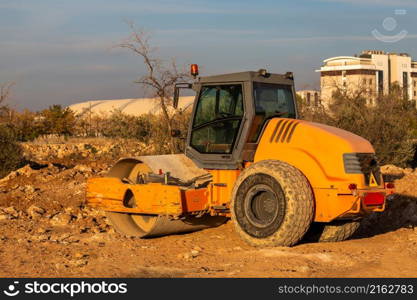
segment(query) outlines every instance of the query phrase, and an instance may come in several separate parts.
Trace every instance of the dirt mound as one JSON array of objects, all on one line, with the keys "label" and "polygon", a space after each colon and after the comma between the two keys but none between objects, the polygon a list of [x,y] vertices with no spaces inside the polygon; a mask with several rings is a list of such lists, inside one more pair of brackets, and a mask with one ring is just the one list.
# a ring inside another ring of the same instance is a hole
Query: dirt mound
[{"label": "dirt mound", "polygon": [[138,156],[143,154],[150,153],[153,151],[152,145],[146,145],[143,143],[136,140],[128,140],[124,139],[119,141],[105,138],[87,139],[75,139],[77,138],[66,141],[55,141],[51,143],[47,141],[39,140],[33,142],[21,143],[25,157],[29,160],[40,162],[63,161],[69,161],[67,160],[78,161],[87,160],[87,161],[100,159],[101,160],[115,160],[124,156]]},{"label": "dirt mound", "polygon": [[384,177],[385,182],[386,181],[390,181],[390,182],[403,178],[404,176],[408,176],[414,174],[416,174],[415,170],[414,170],[410,168],[401,168],[394,165],[385,165],[381,167],[381,171]]},{"label": "dirt mound", "polygon": [[385,180],[390,180],[394,182],[396,193],[388,197],[386,205],[386,210],[382,213],[376,213],[363,220],[361,227],[357,234],[361,236],[369,236],[395,230],[404,227],[413,228],[417,226],[417,171],[409,168],[403,169],[390,164],[385,166],[381,167],[381,172],[383,173]]},{"label": "dirt mound", "polygon": [[80,233],[108,231],[110,228],[102,211],[94,210],[84,206],[85,184],[86,178],[94,175],[98,175],[104,171],[104,167],[97,165],[93,168],[85,165],[79,165],[72,167],[52,164],[44,165],[37,164],[32,167],[28,165],[11,173],[0,181],[0,220],[17,220],[24,223],[28,231],[36,229],[30,238],[42,240],[54,240],[64,238],[59,236],[54,237],[55,227],[69,227],[74,231]]}]

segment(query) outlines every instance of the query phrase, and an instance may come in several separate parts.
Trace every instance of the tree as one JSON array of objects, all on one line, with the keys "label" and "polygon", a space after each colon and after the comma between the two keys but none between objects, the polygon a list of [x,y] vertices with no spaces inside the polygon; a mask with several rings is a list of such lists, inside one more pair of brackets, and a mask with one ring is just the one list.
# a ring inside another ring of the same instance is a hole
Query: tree
[{"label": "tree", "polygon": [[[172,58],[169,64],[164,63],[164,61],[154,56],[156,49],[151,47],[149,42],[150,36],[148,33],[135,27],[133,22],[127,21],[128,25],[131,29],[131,33],[129,37],[119,45],[119,47],[128,49],[141,58],[147,70],[146,74],[134,82],[139,84],[143,87],[151,90],[152,96],[159,100],[159,104],[169,133],[173,128],[173,119],[176,112],[172,113],[173,109],[172,103],[173,98],[172,97],[174,91],[175,83],[189,79],[189,75],[183,71],[179,71],[175,59]],[[175,153],[176,149],[174,138],[170,137],[170,149],[171,153]]]},{"label": "tree", "polygon": [[45,134],[72,135],[75,129],[76,118],[74,112],[68,108],[64,108],[60,105],[52,105],[47,109],[43,110],[40,115],[44,135]]},{"label": "tree", "polygon": [[10,82],[6,83],[0,84],[0,123],[9,123],[12,117],[13,113],[13,111],[6,105],[4,105],[4,103],[10,95],[11,91],[11,88],[16,84],[13,82]]},{"label": "tree", "polygon": [[11,88],[16,84],[13,82],[7,82],[9,83],[0,84],[0,104],[1,104],[10,96],[11,90]]},{"label": "tree", "polygon": [[23,153],[22,149],[16,140],[15,134],[11,128],[5,125],[0,124],[0,178],[6,176],[9,172],[21,167],[24,160]]},{"label": "tree", "polygon": [[[0,106],[0,163],[0,179],[6,175],[11,171],[21,166],[23,159],[23,152],[20,146],[17,142],[16,136],[13,127],[10,123],[10,118],[8,118],[9,114],[11,111],[8,107],[4,106]],[[15,84],[13,83],[6,83],[0,85],[0,105],[9,97],[11,91],[11,87]],[[2,124],[3,115],[5,115],[7,121]]]},{"label": "tree", "polygon": [[26,109],[22,112],[16,112],[12,121],[11,124],[15,132],[17,140],[22,142],[31,141],[35,139],[42,133],[42,129],[41,125],[42,125],[39,121],[39,114]]}]

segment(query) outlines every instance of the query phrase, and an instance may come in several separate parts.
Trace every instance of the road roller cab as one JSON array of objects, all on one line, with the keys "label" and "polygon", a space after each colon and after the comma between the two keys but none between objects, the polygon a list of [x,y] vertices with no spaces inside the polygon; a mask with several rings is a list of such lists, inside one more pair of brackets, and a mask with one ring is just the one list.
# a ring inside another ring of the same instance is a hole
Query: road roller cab
[{"label": "road roller cab", "polygon": [[[231,218],[240,236],[252,245],[269,246],[277,245],[288,246],[295,244],[304,237],[320,241],[338,241],[350,237],[358,227],[361,219],[371,212],[384,211],[386,195],[393,193],[393,185],[383,181],[372,145],[364,139],[341,129],[298,119],[292,73],[274,74],[262,70],[255,72],[245,72],[197,78],[193,84],[177,84],[174,97],[174,106],[178,103],[180,88],[194,88],[196,95],[192,115],[186,138],[186,149],[184,154],[148,156],[120,159],[105,177],[89,179],[87,187],[87,203],[91,206],[105,210],[110,220],[118,231],[124,234],[145,237],[197,230],[220,225]],[[198,75],[194,65],[191,73]]]}]

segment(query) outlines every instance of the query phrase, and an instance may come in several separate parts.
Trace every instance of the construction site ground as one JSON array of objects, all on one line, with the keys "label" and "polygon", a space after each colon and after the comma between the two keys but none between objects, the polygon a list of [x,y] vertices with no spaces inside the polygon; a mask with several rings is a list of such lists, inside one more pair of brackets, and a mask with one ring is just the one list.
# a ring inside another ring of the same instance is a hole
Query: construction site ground
[{"label": "construction site ground", "polygon": [[62,159],[32,160],[25,166],[0,181],[0,277],[7,277],[417,277],[417,171],[389,166],[382,167],[384,172],[396,182],[397,194],[390,197],[386,212],[366,219],[354,237],[347,241],[334,243],[312,243],[302,242],[294,247],[254,248],[244,243],[235,232],[231,221],[219,227],[196,232],[149,239],[129,238],[116,233],[102,212],[84,206],[86,178],[93,176],[103,176],[111,165],[111,161],[93,159],[88,155],[81,155],[82,159]]}]

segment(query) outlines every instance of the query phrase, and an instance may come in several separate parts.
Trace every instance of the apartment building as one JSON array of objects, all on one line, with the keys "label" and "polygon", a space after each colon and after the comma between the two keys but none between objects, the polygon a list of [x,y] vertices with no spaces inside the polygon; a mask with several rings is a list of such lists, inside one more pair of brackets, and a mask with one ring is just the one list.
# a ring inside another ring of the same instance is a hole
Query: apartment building
[{"label": "apartment building", "polygon": [[321,102],[320,95],[320,91],[314,90],[300,90],[296,92],[303,100],[306,105],[309,106],[320,106]]},{"label": "apartment building", "polygon": [[321,98],[324,105],[328,105],[331,101],[333,94],[338,88],[352,94],[360,92],[365,93],[370,105],[374,104],[377,97],[380,93],[387,94],[394,84],[398,84],[403,90],[404,96],[411,100],[417,100],[417,63],[407,53],[387,53],[382,51],[370,50],[366,50],[359,55],[351,56],[344,56],[334,57],[324,60],[322,67],[316,71],[321,73]]}]

